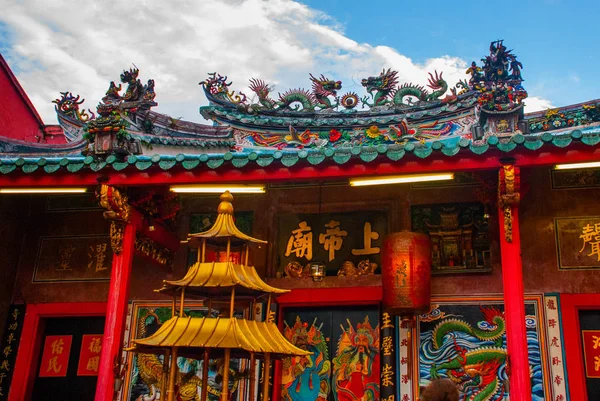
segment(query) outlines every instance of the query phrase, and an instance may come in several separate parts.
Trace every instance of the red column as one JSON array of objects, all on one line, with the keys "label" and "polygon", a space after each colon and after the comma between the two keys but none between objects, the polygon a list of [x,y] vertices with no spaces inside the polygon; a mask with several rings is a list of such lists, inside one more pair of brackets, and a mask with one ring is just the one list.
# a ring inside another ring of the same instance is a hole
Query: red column
[{"label": "red column", "polygon": [[134,251],[136,231],[135,226],[131,223],[126,223],[122,241],[122,251],[118,254],[114,254],[113,258],[110,285],[108,297],[103,343],[100,359],[98,379],[96,390],[95,401],[112,401],[114,393],[115,371],[114,373],[115,362],[121,362],[122,344],[128,302],[129,284]]},{"label": "red column", "polygon": [[509,393],[511,399],[521,401],[532,401],[531,384],[526,332],[524,294],[518,212],[519,193],[518,192],[519,175],[518,167],[506,166],[500,171],[499,212],[501,256],[507,341],[509,370]]}]

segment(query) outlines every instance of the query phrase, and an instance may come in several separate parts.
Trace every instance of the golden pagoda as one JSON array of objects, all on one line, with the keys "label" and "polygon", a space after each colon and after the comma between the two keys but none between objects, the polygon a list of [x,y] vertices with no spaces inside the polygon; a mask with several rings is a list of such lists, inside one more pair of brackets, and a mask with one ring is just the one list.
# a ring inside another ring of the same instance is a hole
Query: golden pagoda
[{"label": "golden pagoda", "polygon": [[[187,243],[198,250],[198,260],[181,280],[164,280],[162,289],[154,290],[173,297],[173,317],[164,323],[155,333],[148,337],[132,340],[133,345],[128,351],[143,353],[163,353],[165,357],[161,394],[161,399],[168,381],[167,401],[175,400],[175,383],[177,375],[177,356],[203,358],[202,387],[201,400],[206,401],[208,385],[208,358],[223,357],[223,368],[221,401],[229,401],[229,367],[231,356],[250,359],[250,398],[254,397],[254,372],[257,358],[264,360],[263,375],[263,394],[268,394],[271,359],[295,356],[305,356],[311,353],[296,347],[283,336],[272,320],[270,311],[273,294],[280,294],[290,291],[271,287],[260,278],[254,267],[248,266],[249,245],[254,244],[266,244],[266,241],[253,238],[239,231],[234,222],[232,201],[233,197],[228,191],[221,195],[216,222],[208,231],[188,235]],[[206,317],[184,317],[185,297],[207,300],[209,313]],[[246,319],[234,317],[236,296],[250,302],[250,318]],[[228,316],[211,317],[212,304],[225,296],[228,300],[229,310]],[[254,306],[259,297],[268,296],[266,316],[266,321],[255,321]],[[225,261],[205,262],[207,247],[225,247]],[[230,256],[233,248],[241,249],[243,263],[232,263]],[[177,298],[179,301],[179,314],[176,313]]]}]

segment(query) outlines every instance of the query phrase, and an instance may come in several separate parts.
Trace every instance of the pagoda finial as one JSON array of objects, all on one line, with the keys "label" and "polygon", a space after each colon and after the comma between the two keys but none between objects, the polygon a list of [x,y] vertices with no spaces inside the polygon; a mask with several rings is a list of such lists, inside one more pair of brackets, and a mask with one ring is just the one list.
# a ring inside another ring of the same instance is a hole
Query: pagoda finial
[{"label": "pagoda finial", "polygon": [[227,190],[222,194],[220,196],[221,203],[219,204],[217,212],[220,214],[226,214],[233,215],[234,211],[232,203],[233,199],[233,197],[231,193]]}]

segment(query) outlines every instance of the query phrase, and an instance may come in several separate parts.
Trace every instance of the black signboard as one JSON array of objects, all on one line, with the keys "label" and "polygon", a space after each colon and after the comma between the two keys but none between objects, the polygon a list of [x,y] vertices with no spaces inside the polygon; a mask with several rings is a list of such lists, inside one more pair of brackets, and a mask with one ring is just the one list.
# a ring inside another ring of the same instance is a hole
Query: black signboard
[{"label": "black signboard", "polygon": [[295,261],[304,266],[308,263],[318,261],[324,263],[327,269],[327,275],[335,275],[345,261],[350,261],[357,265],[361,261],[366,259],[380,266],[380,254],[383,237],[388,233],[387,211],[358,211],[354,212],[317,214],[300,214],[280,215],[278,223],[277,254],[279,271],[283,271],[285,266],[289,263]]}]

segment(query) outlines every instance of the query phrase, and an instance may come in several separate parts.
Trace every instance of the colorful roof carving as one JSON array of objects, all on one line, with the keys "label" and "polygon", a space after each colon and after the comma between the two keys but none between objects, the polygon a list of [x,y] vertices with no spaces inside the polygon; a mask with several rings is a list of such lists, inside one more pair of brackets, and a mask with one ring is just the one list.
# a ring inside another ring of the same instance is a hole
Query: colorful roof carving
[{"label": "colorful roof carving", "polygon": [[[153,80],[144,85],[138,80],[138,69],[123,71],[121,82],[127,85],[124,93],[113,81],[98,108],[104,115],[83,110],[83,100],[66,91],[55,102],[59,121],[73,145],[61,148],[14,143],[3,140],[0,144],[0,174],[12,173],[101,171],[194,169],[280,165],[286,167],[304,164],[363,162],[386,160],[397,161],[410,154],[422,159],[439,155],[459,157],[468,152],[479,155],[491,151],[511,152],[522,148],[537,150],[547,142],[562,148],[578,142],[591,146],[597,146],[600,117],[600,100],[524,115],[523,108],[527,93],[522,85],[522,65],[502,41],[494,41],[479,67],[475,61],[466,72],[468,80],[462,80],[450,89],[441,72],[429,73],[428,88],[398,81],[398,72],[388,69],[361,81],[366,93],[362,97],[353,92],[344,93],[342,82],[323,75],[310,75],[311,89],[292,89],[272,97],[272,88],[263,79],[251,78],[249,85],[255,100],[231,89],[233,83],[215,72],[200,83],[210,104],[200,108],[201,115],[215,122],[215,126],[182,121],[150,110],[156,105]],[[102,143],[110,148],[103,152]]]}]

